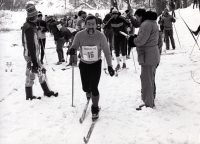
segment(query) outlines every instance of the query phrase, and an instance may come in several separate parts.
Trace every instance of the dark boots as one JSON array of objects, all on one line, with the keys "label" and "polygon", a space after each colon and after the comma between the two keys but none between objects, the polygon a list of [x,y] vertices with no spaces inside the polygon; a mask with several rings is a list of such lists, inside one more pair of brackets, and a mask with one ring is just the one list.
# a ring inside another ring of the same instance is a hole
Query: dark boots
[{"label": "dark boots", "polygon": [[46,82],[45,82],[41,84],[41,86],[44,92],[44,95],[48,97],[54,96],[57,97],[58,96],[58,92],[56,92],[50,91],[48,86]]},{"label": "dark boots", "polygon": [[36,99],[41,99],[41,97],[39,97],[33,96],[32,87],[25,87],[26,95],[26,100],[27,100],[31,99],[29,100]]},{"label": "dark boots", "polygon": [[98,106],[96,107],[92,105],[91,107],[92,117],[93,122],[94,121],[98,119],[99,118],[99,114],[100,108]]}]

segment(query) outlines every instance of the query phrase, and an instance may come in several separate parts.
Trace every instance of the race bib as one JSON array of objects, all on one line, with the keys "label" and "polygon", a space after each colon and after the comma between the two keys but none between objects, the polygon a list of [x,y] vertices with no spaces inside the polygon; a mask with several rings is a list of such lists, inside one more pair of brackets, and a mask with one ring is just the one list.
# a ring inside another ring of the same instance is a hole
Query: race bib
[{"label": "race bib", "polygon": [[98,59],[98,47],[96,46],[82,46],[82,48],[83,60],[88,61],[97,61]]},{"label": "race bib", "polygon": [[57,27],[59,31],[61,31],[59,30],[63,27],[62,26],[61,24],[58,24]]},{"label": "race bib", "polygon": [[70,32],[72,33],[76,31],[76,29],[68,27],[67,27]]}]

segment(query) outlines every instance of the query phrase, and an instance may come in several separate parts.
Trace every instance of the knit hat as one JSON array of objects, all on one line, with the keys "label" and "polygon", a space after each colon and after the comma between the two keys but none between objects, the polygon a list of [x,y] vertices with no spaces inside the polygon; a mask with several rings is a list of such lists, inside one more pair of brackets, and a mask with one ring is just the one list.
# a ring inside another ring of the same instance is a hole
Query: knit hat
[{"label": "knit hat", "polygon": [[30,3],[28,3],[26,7],[27,15],[27,17],[32,17],[37,16],[38,13],[34,5]]},{"label": "knit hat", "polygon": [[116,8],[115,6],[113,10],[112,9],[112,14],[119,14],[119,12]]},{"label": "knit hat", "polygon": [[38,15],[38,17],[42,16],[42,14],[39,10]]}]

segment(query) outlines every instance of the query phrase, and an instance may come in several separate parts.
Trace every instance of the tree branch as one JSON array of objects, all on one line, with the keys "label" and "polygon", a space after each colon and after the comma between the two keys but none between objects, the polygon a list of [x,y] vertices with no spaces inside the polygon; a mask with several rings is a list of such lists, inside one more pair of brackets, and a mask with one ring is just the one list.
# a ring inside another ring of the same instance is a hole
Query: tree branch
[{"label": "tree branch", "polygon": [[81,2],[89,7],[89,8],[94,9],[96,9],[87,3],[85,2],[84,2],[81,0],[79,1]]}]

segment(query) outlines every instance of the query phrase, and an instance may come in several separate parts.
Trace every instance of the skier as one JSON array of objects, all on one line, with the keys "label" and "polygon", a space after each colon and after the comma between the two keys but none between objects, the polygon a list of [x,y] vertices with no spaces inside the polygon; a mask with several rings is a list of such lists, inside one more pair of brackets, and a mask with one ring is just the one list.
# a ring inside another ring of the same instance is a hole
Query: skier
[{"label": "skier", "polygon": [[174,1],[175,0],[171,0],[170,7],[171,5],[172,15],[174,17],[176,17],[175,13],[174,9],[175,11],[175,5],[176,5]]},{"label": "skier", "polygon": [[97,19],[97,31],[98,29],[101,33],[101,28],[103,23],[101,18],[99,17],[99,13],[96,13],[95,15]]},{"label": "skier", "polygon": [[82,84],[83,91],[86,92],[86,98],[88,99],[92,98],[92,103],[93,103],[91,108],[92,114],[92,118],[93,120],[98,119],[99,115],[98,116],[99,110],[99,104],[98,106],[99,100],[99,96],[100,96],[98,88],[101,72],[101,62],[102,64],[101,55],[101,54],[102,49],[104,53],[107,61],[108,67],[108,69],[110,76],[113,76],[115,72],[114,71],[112,67],[112,63],[110,53],[106,39],[104,35],[96,29],[97,24],[96,21],[96,17],[94,16],[88,16],[86,19],[86,29],[83,30],[78,32],[75,36],[73,43],[70,49],[69,48],[69,53],[70,55],[74,55],[76,51],[80,48],[80,54],[81,56],[79,66]]},{"label": "skier", "polygon": [[[158,64],[160,61],[160,56],[158,46],[159,33],[159,29],[157,23],[156,24],[157,15],[156,13],[151,11],[147,11],[147,13],[145,9],[137,9],[135,13],[135,15],[137,19],[140,23],[141,24],[139,30],[138,35],[130,36],[128,40],[129,45],[137,48],[138,57],[138,61],[141,66],[141,76],[140,74],[141,81],[141,85],[142,89],[141,91],[142,99],[144,103],[144,106],[152,108],[155,106],[154,100],[155,96],[154,97],[155,89],[154,84],[155,80],[155,76],[156,68]],[[136,110],[140,110],[142,109],[138,109]]]},{"label": "skier", "polygon": [[103,23],[104,35],[106,36],[107,40],[109,43],[111,55],[112,57],[113,43],[113,31],[111,25],[112,24],[110,24],[105,27],[105,25],[111,17],[113,8],[111,8],[109,13],[107,14],[106,15],[104,19],[103,18]]},{"label": "skier", "polygon": [[38,19],[36,29],[37,27],[39,42],[41,50],[41,58],[40,60],[43,65],[43,60],[45,52],[44,49],[45,51],[46,37],[45,33],[48,31],[46,22],[42,20],[42,16],[43,16],[41,12],[39,10],[38,15]]},{"label": "skier", "polygon": [[130,22],[123,17],[119,15],[121,14],[119,12],[114,6],[114,9],[112,11],[112,15],[111,17],[105,25],[105,27],[109,26],[111,23],[112,30],[113,28],[114,36],[114,45],[116,56],[117,62],[116,71],[120,69],[120,59],[119,54],[120,56],[120,51],[121,51],[123,59],[123,64],[122,68],[126,68],[126,43],[127,41],[125,36],[119,33],[121,32],[119,31],[127,33],[127,27],[131,28],[129,27],[131,26]]},{"label": "skier", "polygon": [[36,27],[37,17],[37,11],[34,5],[32,4],[27,4],[26,9],[27,13],[27,17],[26,21],[23,26],[22,31],[22,44],[24,48],[24,57],[27,63],[26,74],[26,82],[25,86],[26,96],[26,100],[33,99],[40,99],[40,97],[37,97],[33,96],[32,89],[33,83],[34,85],[35,74],[38,74],[39,80],[40,83],[45,95],[49,97],[53,95],[56,96],[59,94],[54,92],[50,90],[46,80],[46,70],[41,63],[39,59],[40,50],[39,45]]},{"label": "skier", "polygon": [[53,33],[56,46],[56,50],[58,55],[58,59],[59,61],[55,64],[59,65],[63,63],[61,62],[65,62],[63,51],[63,47],[65,42],[64,35],[60,30],[60,29],[62,26],[61,22],[57,21],[55,21],[52,17],[48,17],[47,22],[47,23],[49,26],[50,31],[52,31],[52,33]]},{"label": "skier", "polygon": [[198,28],[196,31],[192,31],[196,37],[200,31],[200,24]]},{"label": "skier", "polygon": [[[138,21],[132,16],[132,11],[128,10],[125,11],[126,17],[126,19],[130,21],[131,23],[131,25],[129,33],[130,35],[134,35],[135,31],[135,28],[138,28],[140,25]],[[131,59],[130,58],[131,47],[129,45],[128,47],[128,51],[126,49],[126,52],[128,52],[126,57],[127,59]]]},{"label": "skier", "polygon": [[173,21],[175,23],[176,21],[174,17],[170,15],[168,11],[169,11],[166,7],[164,10],[164,16],[163,16],[161,21],[163,22],[164,26],[164,33],[165,37],[164,35],[166,46],[166,50],[169,50],[170,45],[169,44],[169,38],[170,38],[173,50],[174,48],[175,50],[175,44],[173,36],[173,29],[172,25]]},{"label": "skier", "polygon": [[81,11],[80,18],[77,22],[76,27],[76,29],[80,31],[81,30],[85,29],[85,18],[87,17],[87,13],[85,11]]}]

